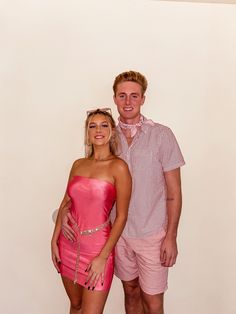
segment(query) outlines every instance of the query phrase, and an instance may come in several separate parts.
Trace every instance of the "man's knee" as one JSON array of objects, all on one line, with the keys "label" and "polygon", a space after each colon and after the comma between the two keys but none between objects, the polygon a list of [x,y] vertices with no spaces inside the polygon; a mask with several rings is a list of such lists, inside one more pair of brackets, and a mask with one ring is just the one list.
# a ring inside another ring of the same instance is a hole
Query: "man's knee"
[{"label": "man's knee", "polygon": [[138,278],[128,282],[123,282],[122,281],[125,295],[125,305],[126,313],[129,314],[144,314],[144,311],[141,296],[141,291]]},{"label": "man's knee", "polygon": [[164,294],[150,295],[148,295],[144,293],[142,293],[143,300],[143,304],[145,309],[145,312],[148,314],[164,314],[164,310],[163,301]]},{"label": "man's knee", "polygon": [[140,298],[140,287],[138,278],[135,279],[131,281],[122,281],[124,292],[126,297],[129,298]]},{"label": "man's knee", "polygon": [[164,311],[163,304],[150,304],[152,303],[147,304],[144,302],[145,313],[150,314],[164,314]]}]

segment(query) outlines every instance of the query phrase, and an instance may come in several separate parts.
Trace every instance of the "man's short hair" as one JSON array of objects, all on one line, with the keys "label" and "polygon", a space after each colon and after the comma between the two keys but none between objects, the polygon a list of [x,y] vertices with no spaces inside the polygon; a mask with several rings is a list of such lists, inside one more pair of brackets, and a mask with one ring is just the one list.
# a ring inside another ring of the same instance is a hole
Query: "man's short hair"
[{"label": "man's short hair", "polygon": [[145,76],[138,72],[134,71],[127,71],[120,74],[115,78],[113,86],[114,95],[116,95],[117,88],[118,84],[124,82],[129,81],[137,83],[141,86],[142,90],[142,95],[144,95],[148,84],[146,79]]}]

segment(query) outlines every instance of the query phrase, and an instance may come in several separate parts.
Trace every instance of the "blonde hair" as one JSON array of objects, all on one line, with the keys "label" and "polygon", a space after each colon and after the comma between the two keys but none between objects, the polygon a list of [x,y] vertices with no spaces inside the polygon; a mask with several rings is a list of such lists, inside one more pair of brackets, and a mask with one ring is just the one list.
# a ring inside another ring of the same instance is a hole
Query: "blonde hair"
[{"label": "blonde hair", "polygon": [[88,113],[87,118],[85,122],[85,156],[88,157],[92,157],[94,154],[94,150],[93,145],[89,143],[88,129],[89,125],[90,122],[95,115],[104,115],[105,118],[108,123],[110,131],[109,141],[109,145],[110,151],[112,154],[116,156],[118,151],[119,143],[117,134],[116,129],[116,125],[114,120],[111,114],[107,111],[101,109],[97,109]]},{"label": "blonde hair", "polygon": [[147,78],[146,80],[145,76],[138,72],[134,71],[127,71],[120,74],[115,78],[113,86],[114,95],[116,95],[117,88],[118,84],[124,82],[129,81],[137,83],[141,86],[142,90],[142,97],[145,93],[148,85]]}]

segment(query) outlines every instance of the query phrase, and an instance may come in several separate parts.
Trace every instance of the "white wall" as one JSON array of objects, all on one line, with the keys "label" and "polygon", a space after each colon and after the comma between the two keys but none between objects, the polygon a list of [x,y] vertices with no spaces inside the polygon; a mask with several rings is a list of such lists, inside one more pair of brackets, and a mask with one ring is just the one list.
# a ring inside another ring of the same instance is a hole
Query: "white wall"
[{"label": "white wall", "polygon": [[[236,314],[235,293],[236,272],[235,233],[235,135],[236,93],[235,85],[236,63],[236,5],[182,3],[150,1],[70,1],[40,0],[0,1],[0,100],[1,168],[0,172],[1,188],[1,261],[1,289],[0,312],[6,314],[20,313],[27,314],[59,314],[68,313],[68,302],[59,278],[50,261],[50,239],[53,227],[51,213],[59,204],[65,189],[68,172],[73,160],[83,155],[83,124],[86,109],[110,105],[115,113],[112,97],[112,83],[116,74],[129,69],[139,70],[147,76],[149,83],[147,98],[143,110],[146,115],[172,128],[178,139],[187,163],[183,170],[184,205],[179,234],[179,257],[177,265],[170,271],[169,286],[165,301],[167,314]],[[106,308],[105,313],[124,314],[122,290],[119,281],[115,279]]]}]

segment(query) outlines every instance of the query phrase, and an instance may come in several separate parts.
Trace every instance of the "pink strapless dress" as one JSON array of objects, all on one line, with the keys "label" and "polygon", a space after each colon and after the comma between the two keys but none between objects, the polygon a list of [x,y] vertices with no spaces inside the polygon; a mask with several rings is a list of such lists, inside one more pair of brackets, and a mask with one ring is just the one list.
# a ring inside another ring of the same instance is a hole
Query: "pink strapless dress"
[{"label": "pink strapless dress", "polygon": [[[76,241],[72,242],[66,239],[62,233],[60,234],[59,241],[59,250],[61,261],[61,275],[68,278],[82,286],[86,287],[85,283],[87,278],[88,273],[86,271],[89,264],[101,251],[105,244],[109,236],[111,228],[111,224],[109,220],[109,215],[116,198],[116,193],[115,186],[111,183],[99,179],[80,176],[74,176],[70,181],[68,185],[67,192],[71,199],[72,205],[70,211],[76,222],[76,226],[72,226],[77,235]],[[100,279],[94,290],[109,290],[111,285],[114,269],[114,250],[110,255],[106,263],[103,286]]]}]

